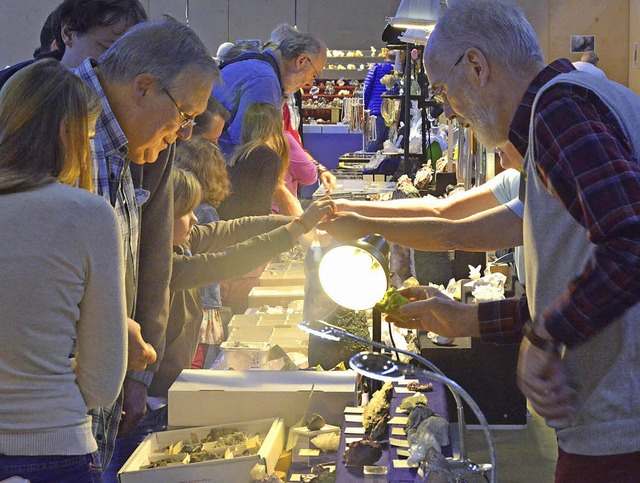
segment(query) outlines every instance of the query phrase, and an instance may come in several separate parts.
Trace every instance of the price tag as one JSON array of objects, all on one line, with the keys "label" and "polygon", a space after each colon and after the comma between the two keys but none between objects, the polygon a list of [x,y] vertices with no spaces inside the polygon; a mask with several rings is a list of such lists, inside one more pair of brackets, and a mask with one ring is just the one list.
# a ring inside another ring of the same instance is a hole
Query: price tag
[{"label": "price tag", "polygon": [[320,452],[320,449],[303,448],[299,450],[299,456],[319,456]]},{"label": "price tag", "polygon": [[406,416],[395,416],[389,420],[388,424],[406,425],[408,421],[408,417]]},{"label": "price tag", "polygon": [[344,412],[346,414],[363,414],[364,410],[364,408],[362,407],[345,407]]},{"label": "price tag", "polygon": [[390,438],[389,439],[389,444],[393,446],[407,448],[409,447],[409,443],[406,439]]},{"label": "price tag", "polygon": [[345,420],[346,422],[355,423],[362,423],[363,421],[363,415],[361,414],[348,414],[346,415],[345,416]]},{"label": "price tag", "polygon": [[411,391],[405,387],[398,387],[394,389],[397,394],[411,394],[415,392],[416,391]]}]

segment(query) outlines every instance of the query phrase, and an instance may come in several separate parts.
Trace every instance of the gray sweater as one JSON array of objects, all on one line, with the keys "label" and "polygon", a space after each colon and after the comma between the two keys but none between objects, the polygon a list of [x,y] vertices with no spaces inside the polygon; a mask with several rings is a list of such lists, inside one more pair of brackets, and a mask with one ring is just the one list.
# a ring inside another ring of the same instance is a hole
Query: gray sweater
[{"label": "gray sweater", "polygon": [[[86,409],[111,404],[119,393],[125,372],[127,347],[121,247],[114,212],[106,200],[86,191],[54,182],[37,189],[16,193],[0,195],[0,353],[0,455],[79,455],[97,451]],[[77,338],[77,356],[75,360],[68,357]]]},{"label": "gray sweater", "polygon": [[[577,416],[570,425],[563,425],[557,430],[558,444],[566,452],[584,455],[602,455],[621,454],[640,451],[640,329],[640,304],[636,304],[595,336],[565,353],[564,362],[571,387],[577,391]],[[628,95],[628,90],[618,84],[576,71],[558,76],[540,89],[532,110],[529,139],[529,148],[524,163],[527,179],[524,225],[524,240],[527,277],[527,296],[533,321],[564,294],[570,281],[582,271],[593,255],[596,246],[588,240],[588,233],[546,189],[539,178],[534,160],[534,120],[537,102],[546,89],[558,82],[570,82],[584,86],[596,92],[609,106],[618,119],[632,145],[636,158],[640,158],[640,102],[636,96]]]}]

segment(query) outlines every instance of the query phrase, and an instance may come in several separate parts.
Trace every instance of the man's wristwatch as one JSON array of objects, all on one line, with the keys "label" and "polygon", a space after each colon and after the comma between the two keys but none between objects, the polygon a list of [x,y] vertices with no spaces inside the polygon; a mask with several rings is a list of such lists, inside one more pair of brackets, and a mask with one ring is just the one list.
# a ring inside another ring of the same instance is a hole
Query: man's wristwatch
[{"label": "man's wristwatch", "polygon": [[523,331],[524,335],[529,341],[532,345],[546,352],[550,353],[554,353],[561,354],[562,344],[554,340],[545,339],[537,334],[534,329],[533,323],[531,320],[527,320],[523,327]]}]

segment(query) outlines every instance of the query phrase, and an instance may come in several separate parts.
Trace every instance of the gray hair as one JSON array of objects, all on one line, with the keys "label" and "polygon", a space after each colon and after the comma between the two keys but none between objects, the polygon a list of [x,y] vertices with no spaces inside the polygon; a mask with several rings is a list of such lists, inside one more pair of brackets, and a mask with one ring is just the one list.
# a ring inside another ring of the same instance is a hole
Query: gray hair
[{"label": "gray hair", "polygon": [[220,75],[219,69],[208,50],[197,35],[192,29],[167,15],[163,20],[145,22],[135,26],[113,44],[99,59],[100,70],[106,80],[121,83],[131,82],[138,74],[147,73],[153,75],[164,88],[170,87],[174,79],[187,68],[195,68],[214,77],[217,82]]},{"label": "gray hair", "polygon": [[304,33],[299,31],[287,24],[280,24],[271,34],[271,41],[275,41],[279,42],[277,49],[281,53],[283,58],[287,60],[295,60],[299,55],[304,54],[318,55],[326,51],[326,45],[317,35],[310,33]]},{"label": "gray hair", "polygon": [[270,41],[279,43],[286,38],[292,36],[299,34],[298,30],[289,24],[284,23],[278,25],[272,31],[270,35]]},{"label": "gray hair", "polygon": [[474,47],[480,50],[490,61],[503,65],[510,70],[518,70],[544,60],[540,45],[535,32],[520,7],[503,0],[453,0],[436,25],[433,35],[437,35],[441,45],[446,45],[454,63],[454,57],[460,56],[466,50]]}]

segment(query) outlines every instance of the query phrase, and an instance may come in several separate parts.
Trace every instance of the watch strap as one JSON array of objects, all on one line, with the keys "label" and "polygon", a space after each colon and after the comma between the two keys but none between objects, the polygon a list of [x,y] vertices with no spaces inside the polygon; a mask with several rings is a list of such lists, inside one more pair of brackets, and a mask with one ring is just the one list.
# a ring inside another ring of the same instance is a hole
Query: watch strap
[{"label": "watch strap", "polygon": [[540,336],[535,332],[533,322],[529,320],[523,325],[523,331],[524,335],[529,341],[532,345],[546,352],[551,353],[560,353],[562,344],[554,340],[546,339]]}]

